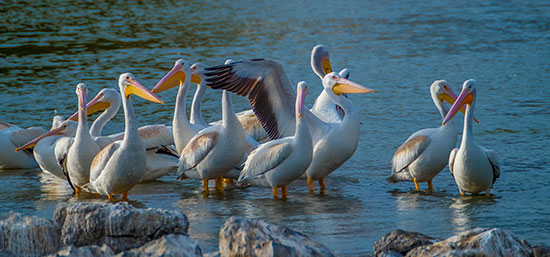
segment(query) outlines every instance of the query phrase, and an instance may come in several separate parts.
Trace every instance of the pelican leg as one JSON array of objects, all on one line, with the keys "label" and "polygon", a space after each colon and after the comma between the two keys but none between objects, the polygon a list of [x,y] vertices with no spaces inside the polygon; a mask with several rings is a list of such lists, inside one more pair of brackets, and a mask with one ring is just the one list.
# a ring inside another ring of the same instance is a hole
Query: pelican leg
[{"label": "pelican leg", "polygon": [[282,192],[282,199],[287,199],[288,194],[287,193],[287,186],[284,186],[281,188]]},{"label": "pelican leg", "polygon": [[204,179],[202,180],[203,184],[203,191],[207,193],[209,192],[208,183],[209,182],[208,179]]},{"label": "pelican leg", "polygon": [[75,197],[79,197],[81,190],[79,187],[75,186],[74,187],[74,195]]},{"label": "pelican leg", "polygon": [[413,178],[414,183],[415,185],[416,191],[419,191],[419,186],[417,181],[416,178]]},{"label": "pelican leg", "polygon": [[114,198],[112,194],[108,194],[108,200],[110,201],[114,201]]},{"label": "pelican leg", "polygon": [[273,189],[273,195],[275,199],[278,199],[278,187],[273,187],[272,191]]},{"label": "pelican leg", "polygon": [[217,190],[221,192],[225,191],[224,190],[224,181],[223,177],[218,177],[220,178],[217,178],[218,183],[218,187]]},{"label": "pelican leg", "polygon": [[234,183],[233,179],[229,178],[224,178],[225,185],[226,184],[234,184]]},{"label": "pelican leg", "polygon": [[433,187],[432,180],[429,180],[428,183],[428,192],[433,192]]},{"label": "pelican leg", "polygon": [[310,190],[310,192],[314,192],[315,190],[313,183],[313,181],[312,177],[309,177],[308,175],[307,180],[307,184]]},{"label": "pelican leg", "polygon": [[326,186],[324,182],[324,178],[321,178],[319,181],[320,189],[321,187],[320,191],[323,192],[326,190]]},{"label": "pelican leg", "polygon": [[122,195],[122,200],[124,201],[128,201],[128,192],[124,192]]}]

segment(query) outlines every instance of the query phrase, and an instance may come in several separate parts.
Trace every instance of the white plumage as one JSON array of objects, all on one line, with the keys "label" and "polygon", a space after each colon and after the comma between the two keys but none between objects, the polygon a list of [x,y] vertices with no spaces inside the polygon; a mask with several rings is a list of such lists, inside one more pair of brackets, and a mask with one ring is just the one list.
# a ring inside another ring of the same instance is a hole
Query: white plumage
[{"label": "white plumage", "polygon": [[488,196],[492,187],[496,180],[500,175],[500,167],[498,157],[496,153],[481,146],[475,141],[472,128],[474,117],[474,111],[476,100],[476,81],[471,79],[464,82],[462,90],[456,101],[451,108],[442,122],[445,126],[464,105],[466,105],[463,134],[461,143],[459,148],[455,148],[451,153],[449,159],[449,166],[459,190],[461,196],[466,192],[477,194],[483,192]]}]

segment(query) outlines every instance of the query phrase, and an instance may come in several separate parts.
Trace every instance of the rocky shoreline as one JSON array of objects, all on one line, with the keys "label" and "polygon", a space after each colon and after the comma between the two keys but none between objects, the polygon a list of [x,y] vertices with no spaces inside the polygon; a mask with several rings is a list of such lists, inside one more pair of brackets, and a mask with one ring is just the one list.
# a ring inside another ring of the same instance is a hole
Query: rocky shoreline
[{"label": "rocky shoreline", "polygon": [[[114,204],[85,203],[59,204],[56,209],[52,220],[31,216],[24,216],[15,212],[0,215],[0,256],[74,256],[83,257],[116,256],[124,257],[145,256],[323,256],[335,256],[333,252],[321,244],[310,240],[308,236],[285,227],[247,218],[232,216],[225,221],[219,232],[219,251],[203,254],[197,241],[188,236],[189,223],[187,218],[180,210],[138,209],[127,203],[121,202]],[[396,230],[387,234],[374,244],[374,256],[539,256],[550,256],[550,248],[542,246],[531,247],[528,242],[519,239],[510,232],[496,228],[491,229],[478,228],[443,239],[435,238],[415,232]]]}]

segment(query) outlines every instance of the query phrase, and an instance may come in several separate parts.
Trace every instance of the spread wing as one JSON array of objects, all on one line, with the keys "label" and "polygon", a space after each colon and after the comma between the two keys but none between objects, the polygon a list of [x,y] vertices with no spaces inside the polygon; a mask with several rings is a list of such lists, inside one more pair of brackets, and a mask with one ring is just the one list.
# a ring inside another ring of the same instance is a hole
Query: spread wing
[{"label": "spread wing", "polygon": [[293,135],[295,127],[294,102],[296,94],[282,66],[279,62],[273,60],[259,59],[238,62],[207,68],[205,73],[207,85],[214,89],[222,89],[230,91],[242,96],[248,96],[251,107],[265,130],[271,139]]},{"label": "spread wing", "polygon": [[500,167],[498,155],[493,151],[491,150],[487,150],[486,153],[489,161],[492,167],[493,173],[493,179],[492,184],[494,184],[498,177],[499,179],[500,175]]},{"label": "spread wing", "polygon": [[190,141],[183,150],[180,156],[178,173],[191,169],[197,166],[210,152],[215,146],[218,140],[219,133],[215,131],[207,132],[206,133],[198,134],[190,140]]},{"label": "spread wing", "polygon": [[14,132],[10,135],[10,139],[15,146],[17,147],[21,146],[30,141],[45,133],[44,129],[40,127],[30,127],[30,128],[18,130]]},{"label": "spread wing", "polygon": [[451,152],[449,158],[449,169],[451,173],[452,174],[454,178],[454,164],[456,156],[457,153],[459,149],[458,148],[454,148]]},{"label": "spread wing", "polygon": [[248,157],[244,165],[244,167],[239,178],[239,181],[258,176],[276,167],[288,157],[292,152],[292,145],[288,142],[274,142],[272,143],[268,143],[261,146],[252,152]]},{"label": "spread wing", "polygon": [[403,144],[400,146],[394,154],[392,161],[392,173],[396,173],[404,169],[421,155],[428,146],[431,140],[429,136],[425,135],[419,135],[410,138]]},{"label": "spread wing", "polygon": [[92,161],[90,168],[90,182],[94,182],[101,174],[108,162],[111,158],[115,152],[120,146],[121,141],[117,141],[113,143],[112,143],[105,147],[96,155]]}]

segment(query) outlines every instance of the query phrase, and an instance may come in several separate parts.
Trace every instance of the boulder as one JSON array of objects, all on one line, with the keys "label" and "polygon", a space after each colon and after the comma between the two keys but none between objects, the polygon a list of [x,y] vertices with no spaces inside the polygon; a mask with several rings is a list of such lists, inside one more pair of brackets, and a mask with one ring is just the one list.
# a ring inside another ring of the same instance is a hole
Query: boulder
[{"label": "boulder", "polygon": [[0,215],[0,253],[3,257],[12,254],[16,256],[40,256],[58,251],[61,246],[60,234],[60,227],[50,220],[45,218],[41,218],[32,216],[22,216],[20,213],[12,212]]},{"label": "boulder", "polygon": [[536,246],[532,248],[532,256],[535,257],[550,257],[550,249],[549,247],[541,246]]},{"label": "boulder", "polygon": [[442,241],[429,245],[420,246],[407,253],[406,257],[429,256],[492,256],[515,257],[530,256],[532,251],[529,245],[524,241],[518,239],[510,232],[496,228],[491,229],[475,228],[475,229],[463,232]]},{"label": "boulder", "polygon": [[374,251],[376,256],[397,256],[396,253],[404,255],[411,250],[419,246],[426,245],[430,245],[441,240],[416,232],[411,232],[400,230],[396,230],[390,233],[389,233],[384,236],[379,240],[374,243]]},{"label": "boulder", "polygon": [[114,256],[114,252],[112,250],[108,245],[105,244],[100,247],[96,245],[77,247],[73,245],[68,246],[54,254],[49,255],[46,257],[109,257]]},{"label": "boulder", "polygon": [[61,232],[62,242],[64,246],[74,245],[78,247],[88,245],[98,245],[107,244],[116,253],[133,248],[139,247],[145,243],[159,238],[165,235],[175,233],[186,233],[188,229],[189,223],[186,216],[180,211],[176,210],[149,209],[138,209],[125,202],[120,202],[115,204],[87,203],[61,204],[56,208],[54,215],[54,222],[61,227]]},{"label": "boulder", "polygon": [[331,251],[321,244],[311,241],[308,236],[282,226],[273,225],[259,220],[253,220],[240,217],[231,216],[224,224],[219,233],[219,245],[220,255],[224,257],[227,256],[298,256],[302,257],[309,256],[334,256]]},{"label": "boulder", "polygon": [[202,256],[204,257],[221,257],[221,255],[219,251],[217,251],[215,252],[207,253]]},{"label": "boulder", "polygon": [[177,257],[181,256],[192,257],[201,257],[203,256],[200,248],[198,244],[195,240],[190,239],[188,235],[184,234],[170,234],[145,244],[143,246],[127,251],[119,253],[116,257],[154,257],[158,256],[167,257]]}]

